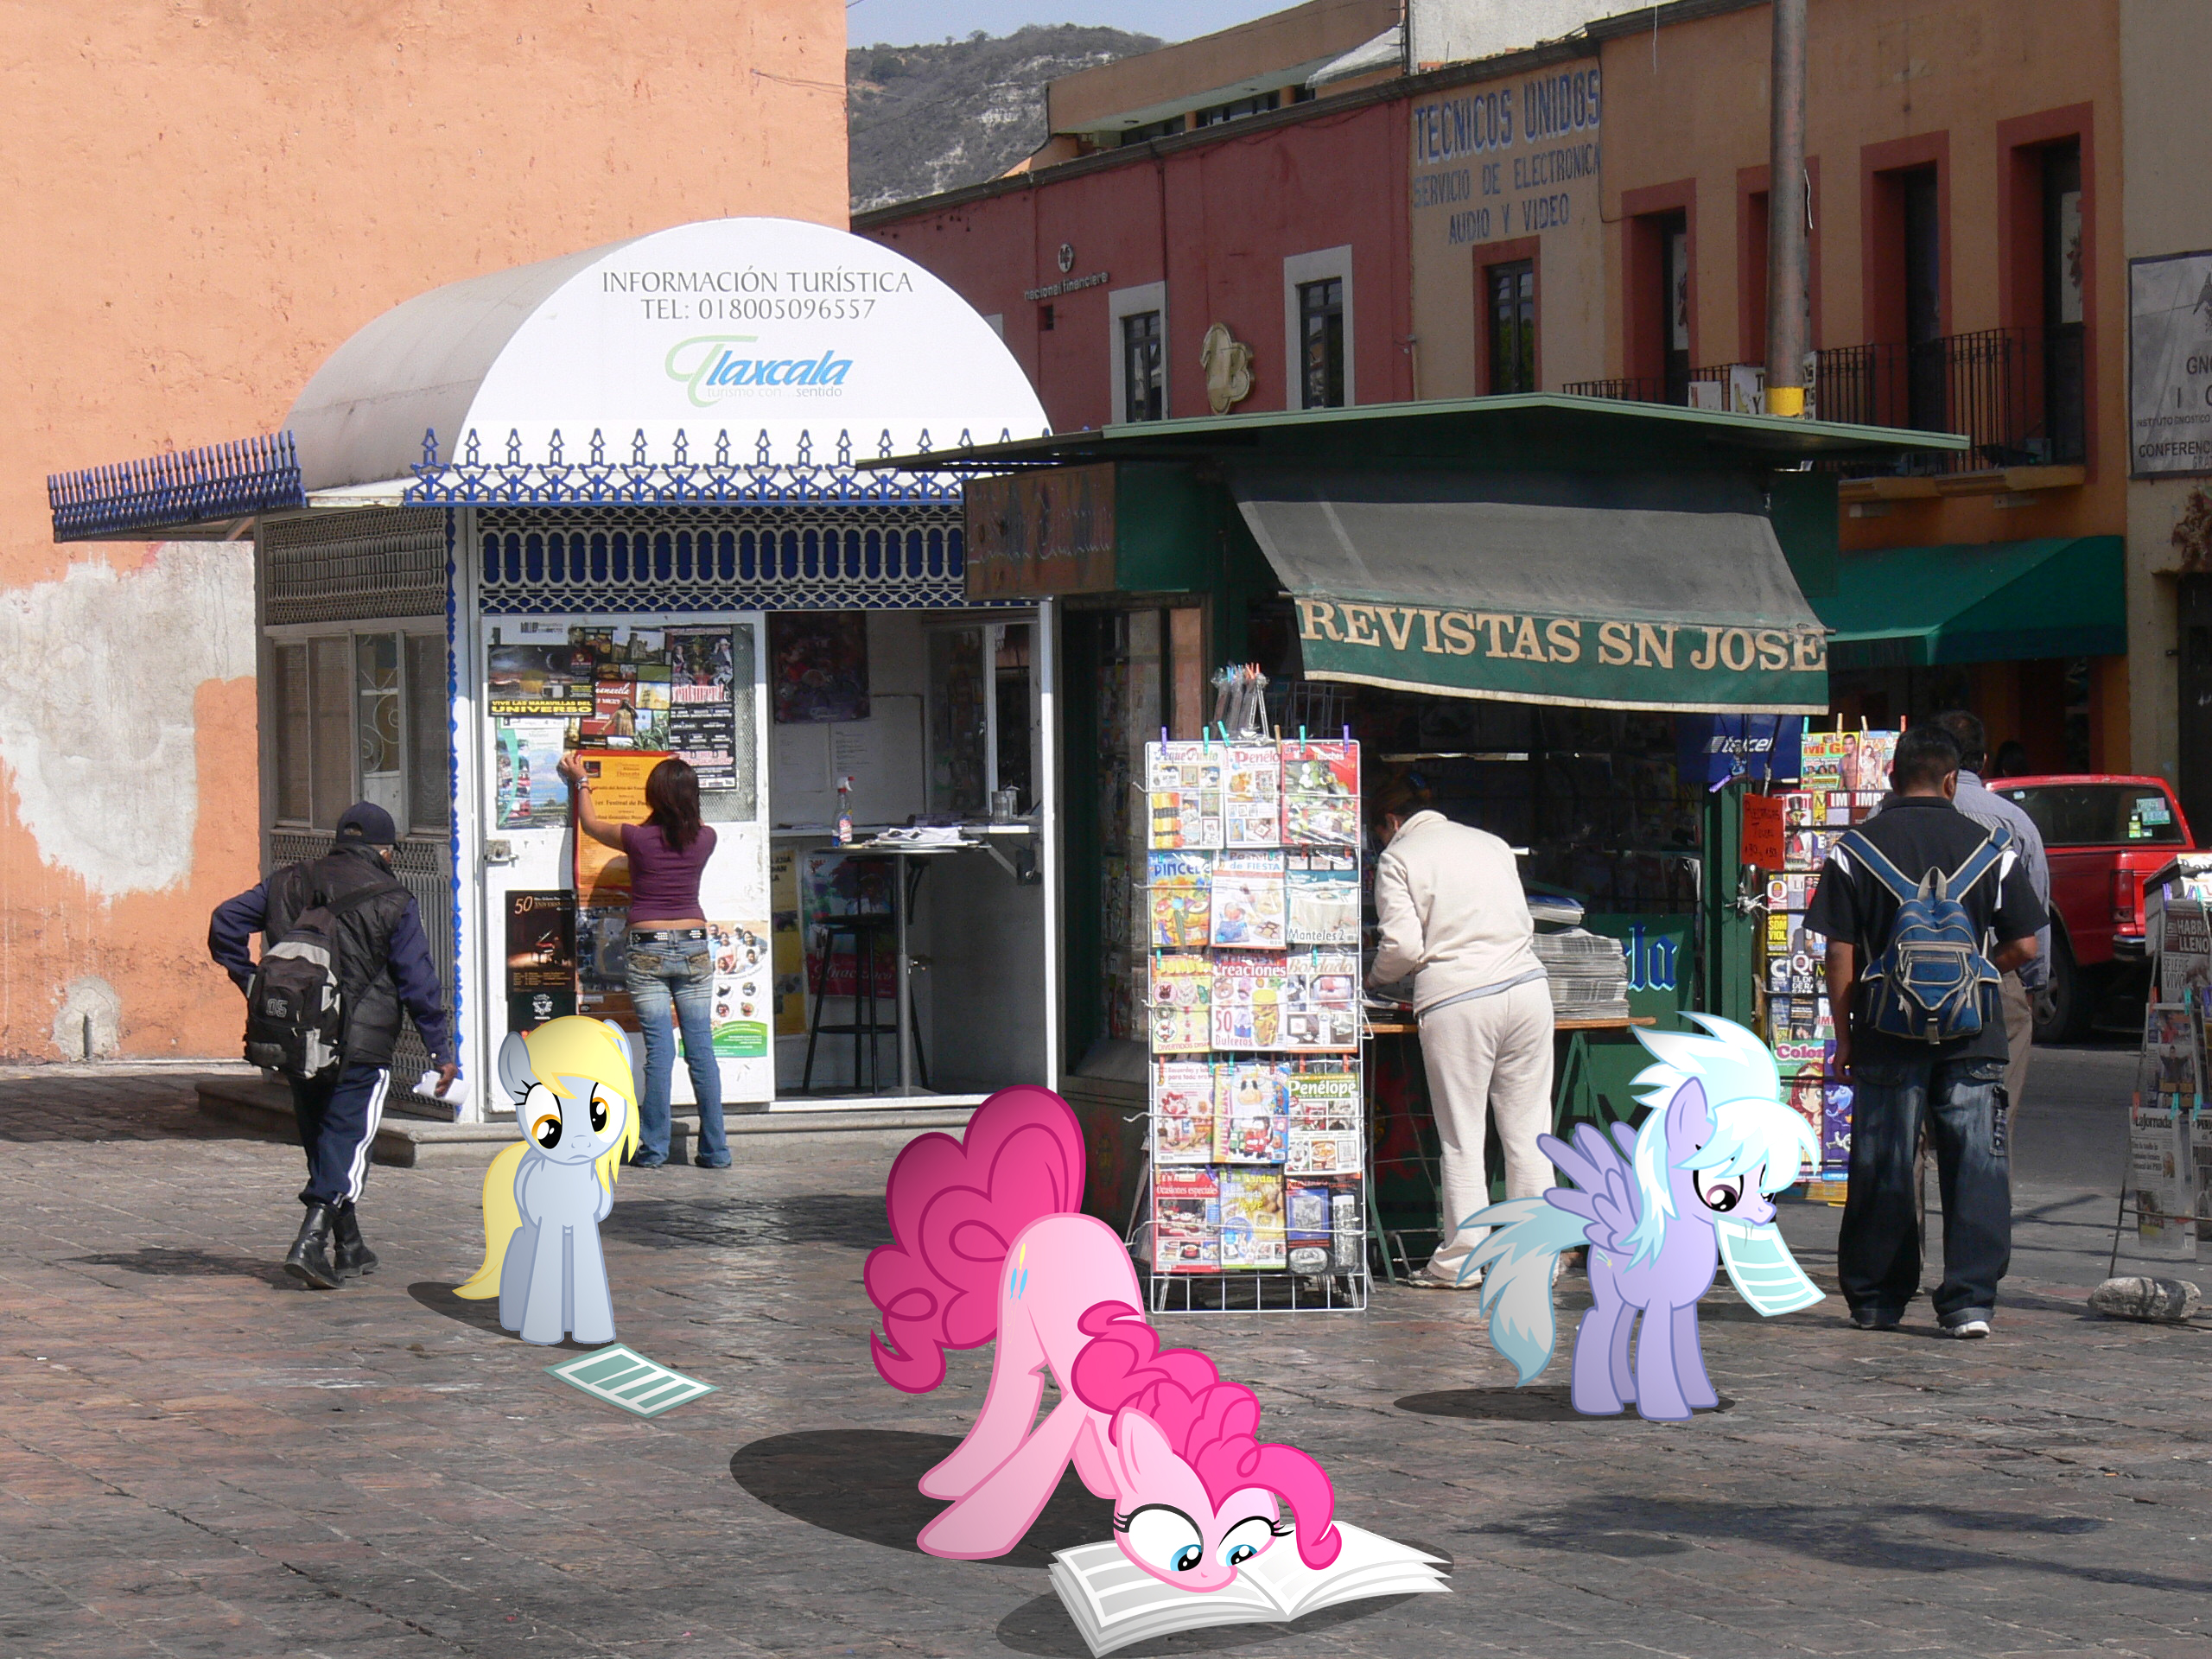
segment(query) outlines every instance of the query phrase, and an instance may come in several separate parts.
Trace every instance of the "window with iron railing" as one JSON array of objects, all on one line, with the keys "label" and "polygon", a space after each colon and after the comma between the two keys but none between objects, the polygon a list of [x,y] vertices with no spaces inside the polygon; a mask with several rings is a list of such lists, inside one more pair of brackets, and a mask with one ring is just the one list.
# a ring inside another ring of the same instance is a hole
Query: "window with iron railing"
[{"label": "window with iron railing", "polygon": [[[1810,393],[1814,416],[1824,422],[1965,434],[1974,442],[1966,452],[1913,456],[1877,467],[1853,465],[1849,471],[1965,472],[2016,467],[2079,464],[2085,457],[2082,389],[2087,384],[2082,331],[2078,324],[2044,329],[1994,328],[1926,340],[1832,347],[1817,353]],[[1702,383],[1729,383],[1732,372],[1751,366],[1721,365],[1689,370],[1686,382],[1674,385],[1658,377],[1630,377],[1570,383],[1560,389],[1567,393],[1616,399],[1731,407],[1728,396],[1701,393]]]}]

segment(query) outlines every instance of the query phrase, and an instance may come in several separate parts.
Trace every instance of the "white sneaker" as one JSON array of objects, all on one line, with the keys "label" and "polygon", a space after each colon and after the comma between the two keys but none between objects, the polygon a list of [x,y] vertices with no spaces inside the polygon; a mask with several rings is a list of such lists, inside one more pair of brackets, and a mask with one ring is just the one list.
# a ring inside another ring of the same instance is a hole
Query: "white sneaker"
[{"label": "white sneaker", "polygon": [[1483,1274],[1478,1270],[1467,1275],[1463,1279],[1446,1274],[1433,1274],[1425,1267],[1409,1276],[1406,1282],[1409,1288],[1450,1291],[1467,1291],[1478,1289],[1483,1282]]},{"label": "white sneaker", "polygon": [[1991,1324],[1986,1319],[1976,1318],[1967,1319],[1943,1327],[1947,1336],[1960,1339],[1980,1339],[1991,1336]]}]

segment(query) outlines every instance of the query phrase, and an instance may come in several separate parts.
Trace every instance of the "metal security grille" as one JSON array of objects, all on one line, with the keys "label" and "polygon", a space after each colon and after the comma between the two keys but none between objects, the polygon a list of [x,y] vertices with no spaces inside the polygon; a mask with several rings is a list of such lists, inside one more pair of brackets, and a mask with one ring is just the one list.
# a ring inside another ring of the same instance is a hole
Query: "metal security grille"
[{"label": "metal security grille", "polygon": [[[393,874],[416,899],[448,1009],[457,1020],[454,918],[454,898],[449,846],[430,842],[407,840],[394,849]],[[435,1116],[450,1116],[450,1109],[442,1102],[413,1093],[411,1084],[429,1066],[429,1055],[410,1020],[404,1020],[392,1065],[391,1104],[410,1110],[423,1110]],[[327,832],[280,830],[270,833],[268,869],[321,858],[331,851],[335,838]]]},{"label": "metal security grille", "polygon": [[256,532],[270,625],[397,619],[443,614],[447,607],[448,516],[445,510],[365,509],[359,512],[306,515],[265,523]]},{"label": "metal security grille", "polygon": [[957,503],[890,505],[842,504],[686,507],[662,505],[529,509],[482,508],[474,553],[480,562],[480,607],[486,615],[577,613],[597,614],[721,610],[900,609],[965,607],[963,513]]}]

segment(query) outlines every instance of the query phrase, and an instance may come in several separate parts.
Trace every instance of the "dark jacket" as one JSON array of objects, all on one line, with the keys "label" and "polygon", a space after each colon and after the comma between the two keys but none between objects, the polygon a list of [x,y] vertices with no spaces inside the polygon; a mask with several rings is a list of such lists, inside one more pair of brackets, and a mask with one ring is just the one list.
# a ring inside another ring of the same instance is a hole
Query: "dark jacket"
[{"label": "dark jacket", "polygon": [[345,1063],[389,1066],[399,1032],[403,1007],[411,1015],[435,1065],[454,1059],[447,1010],[416,901],[372,850],[346,847],[321,860],[286,866],[257,887],[224,903],[212,915],[208,940],[209,954],[245,992],[253,978],[251,937],[259,931],[266,942],[282,938],[318,897],[334,902],[367,887],[385,890],[338,918],[338,962],[345,1027],[343,1047]]}]

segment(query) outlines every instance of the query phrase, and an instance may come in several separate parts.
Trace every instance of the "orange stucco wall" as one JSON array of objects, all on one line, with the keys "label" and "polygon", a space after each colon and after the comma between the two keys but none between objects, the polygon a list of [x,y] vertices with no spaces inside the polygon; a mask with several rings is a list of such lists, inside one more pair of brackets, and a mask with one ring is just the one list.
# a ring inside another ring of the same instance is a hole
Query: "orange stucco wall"
[{"label": "orange stucco wall", "polygon": [[257,878],[249,549],[52,543],[43,481],[48,473],[273,430],[321,359],[371,317],[428,287],[652,229],[737,213],[846,223],[842,7],[831,0],[543,0],[536,5],[455,7],[416,0],[150,0],[57,6],[13,0],[0,27],[0,77],[10,113],[0,137],[0,343],[9,390],[0,409],[0,641],[10,664],[0,715],[0,1055],[49,1058],[79,1053],[87,1017],[99,1050],[142,1055],[226,1055],[237,1045],[238,1001],[201,949],[208,908]]},{"label": "orange stucco wall", "polygon": [[[2126,277],[2120,226],[2120,0],[1809,0],[1807,156],[1815,185],[1814,344],[1830,348],[1884,339],[1867,316],[1862,234],[1865,171],[1874,147],[1923,141],[1942,169],[1947,334],[2003,327],[2001,170],[2026,118],[2080,105],[2090,107],[2082,149],[2089,248],[2090,456],[2086,486],[2040,492],[2023,505],[1997,494],[1893,502],[1880,516],[1845,519],[1846,549],[2120,533],[2126,516]],[[1638,194],[1687,202],[1693,250],[1693,365],[1742,361],[1738,245],[1739,171],[1767,165],[1770,9],[1760,4],[1608,41],[1604,48],[1607,289],[1617,297],[1605,316],[1607,372],[1625,373],[1624,214],[1642,211]]]}]

